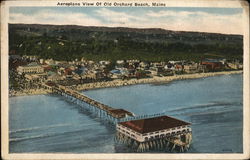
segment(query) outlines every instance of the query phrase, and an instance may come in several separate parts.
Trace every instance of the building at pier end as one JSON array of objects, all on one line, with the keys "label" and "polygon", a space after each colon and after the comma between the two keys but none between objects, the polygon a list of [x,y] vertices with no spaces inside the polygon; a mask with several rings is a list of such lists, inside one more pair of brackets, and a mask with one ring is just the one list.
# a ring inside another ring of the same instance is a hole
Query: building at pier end
[{"label": "building at pier end", "polygon": [[159,139],[167,137],[172,137],[180,135],[187,133],[190,133],[191,131],[190,123],[180,120],[167,116],[162,116],[158,117],[143,119],[129,121],[123,122],[118,123],[116,127],[117,127],[117,132],[137,141],[138,142],[143,142],[150,141],[155,139]]}]

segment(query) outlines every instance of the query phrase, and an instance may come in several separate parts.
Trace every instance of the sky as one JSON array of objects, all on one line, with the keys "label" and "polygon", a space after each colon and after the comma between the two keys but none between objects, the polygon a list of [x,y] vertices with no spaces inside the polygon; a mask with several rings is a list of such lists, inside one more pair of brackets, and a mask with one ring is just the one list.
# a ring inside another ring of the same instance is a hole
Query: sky
[{"label": "sky", "polygon": [[41,24],[70,25],[93,26],[120,27],[145,28],[159,28],[178,31],[192,31],[205,32],[229,34],[243,34],[243,22],[242,18],[243,8],[206,8],[198,7],[200,8],[184,7],[10,7],[9,23]]}]

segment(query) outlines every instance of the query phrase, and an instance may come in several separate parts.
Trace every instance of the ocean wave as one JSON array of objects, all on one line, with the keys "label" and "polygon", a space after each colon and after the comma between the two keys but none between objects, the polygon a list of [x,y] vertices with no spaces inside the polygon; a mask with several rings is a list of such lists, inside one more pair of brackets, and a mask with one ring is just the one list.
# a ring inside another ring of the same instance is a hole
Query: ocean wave
[{"label": "ocean wave", "polygon": [[73,125],[70,123],[64,123],[62,124],[57,124],[45,126],[36,127],[26,128],[20,129],[9,131],[10,134],[14,133],[23,132],[31,131],[40,130],[46,129],[60,127]]},{"label": "ocean wave", "polygon": [[206,116],[211,115],[222,114],[227,113],[231,112],[229,113],[239,112],[239,110],[237,109],[233,109],[235,110],[220,110],[214,111],[216,110],[210,111],[197,112],[189,113],[178,113],[173,115],[178,115],[193,116]]},{"label": "ocean wave", "polygon": [[10,134],[22,132],[32,131],[39,130],[43,130],[51,128],[61,127],[70,126],[78,126],[80,127],[85,126],[89,126],[99,124],[101,123],[97,123],[83,124],[78,124],[68,123],[64,123],[62,124],[57,124],[45,126],[37,127],[26,128],[14,130],[13,131],[9,131]]},{"label": "ocean wave", "polygon": [[51,133],[53,134],[44,134],[32,136],[25,137],[19,138],[10,138],[9,141],[10,142],[22,141],[27,140],[41,138],[49,137],[55,135],[55,133]]},{"label": "ocean wave", "polygon": [[233,102],[235,103],[225,102],[210,102],[212,103],[200,104],[199,104],[191,106],[179,108],[170,110],[166,110],[165,112],[172,112],[181,111],[193,109],[200,109],[198,108],[204,109],[202,108],[222,107],[235,105],[239,105],[241,103],[237,103]]},{"label": "ocean wave", "polygon": [[[62,132],[58,132],[48,133],[37,135],[30,136],[18,138],[10,138],[9,141],[12,142],[22,141],[27,140],[43,138],[55,136],[64,135],[75,133],[77,133],[85,131],[89,131],[89,129],[83,128],[81,129],[68,131]],[[27,128],[25,129],[16,130],[15,133],[19,132],[28,131],[26,130],[31,131],[29,130],[33,131],[33,129],[35,128],[35,130],[39,128],[39,129],[42,128],[42,127],[35,127],[34,128]],[[73,126],[77,126],[81,127],[95,125],[100,123],[92,123],[90,124],[72,124],[72,125]],[[53,125],[47,127],[43,127],[43,128],[45,128],[63,126],[71,125],[71,124],[61,124],[59,125],[55,125],[51,126]],[[13,134],[13,131],[12,132]]]}]

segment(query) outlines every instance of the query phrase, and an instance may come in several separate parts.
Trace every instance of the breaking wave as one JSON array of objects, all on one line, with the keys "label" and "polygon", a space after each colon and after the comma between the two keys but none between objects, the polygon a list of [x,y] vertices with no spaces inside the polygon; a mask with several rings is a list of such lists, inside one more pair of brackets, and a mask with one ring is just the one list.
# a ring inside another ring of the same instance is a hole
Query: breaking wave
[{"label": "breaking wave", "polygon": [[10,138],[9,141],[10,142],[22,141],[27,140],[41,138],[49,137],[55,135],[55,133],[51,133],[53,134],[44,134],[32,136],[20,138]]},{"label": "breaking wave", "polygon": [[[25,137],[17,138],[10,138],[9,141],[11,142],[22,141],[26,140],[42,138],[56,136],[67,134],[75,133],[85,131],[85,129],[81,129],[79,130],[80,129],[76,130],[68,131],[64,132],[50,133],[37,135]],[[22,129],[17,130],[13,131],[9,131],[12,133],[16,133],[20,132],[31,131],[40,129],[44,129],[56,127],[67,126],[75,126],[73,125],[81,127],[84,126],[89,126],[98,124],[100,123],[92,123],[90,124],[63,124],[53,125],[45,127],[37,127]]]},{"label": "breaking wave", "polygon": [[14,133],[23,132],[31,131],[40,130],[46,129],[60,127],[73,125],[69,123],[65,123],[63,124],[57,124],[45,126],[37,127],[26,128],[14,130],[13,131],[9,131],[10,134]]},{"label": "breaking wave", "polygon": [[28,128],[13,130],[14,131],[9,131],[10,134],[22,132],[32,131],[39,130],[43,130],[51,128],[61,127],[70,126],[80,126],[78,127],[83,126],[89,126],[97,124],[99,124],[99,123],[83,124],[75,124],[69,123],[66,123],[62,124],[58,124],[45,126],[37,127]]},{"label": "breaking wave", "polygon": [[212,102],[214,103],[200,104],[192,106],[179,108],[170,110],[166,110],[165,112],[169,112],[182,111],[192,109],[197,109],[201,108],[201,109],[203,108],[222,107],[235,105],[239,105],[241,103],[236,103],[220,102]]}]

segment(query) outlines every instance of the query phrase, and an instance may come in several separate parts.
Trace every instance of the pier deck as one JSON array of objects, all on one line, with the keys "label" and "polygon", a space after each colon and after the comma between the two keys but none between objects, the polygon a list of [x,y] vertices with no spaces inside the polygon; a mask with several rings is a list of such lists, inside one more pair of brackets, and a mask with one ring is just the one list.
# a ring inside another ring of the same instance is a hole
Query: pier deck
[{"label": "pier deck", "polygon": [[77,104],[83,107],[89,111],[93,113],[95,113],[101,117],[115,124],[120,120],[124,118],[134,117],[134,114],[126,110],[122,109],[117,109],[97,101],[79,92],[66,87],[58,84],[52,83],[50,84],[42,84],[43,87],[47,89],[51,90],[51,92],[56,93],[62,96],[63,96],[72,102]]}]

